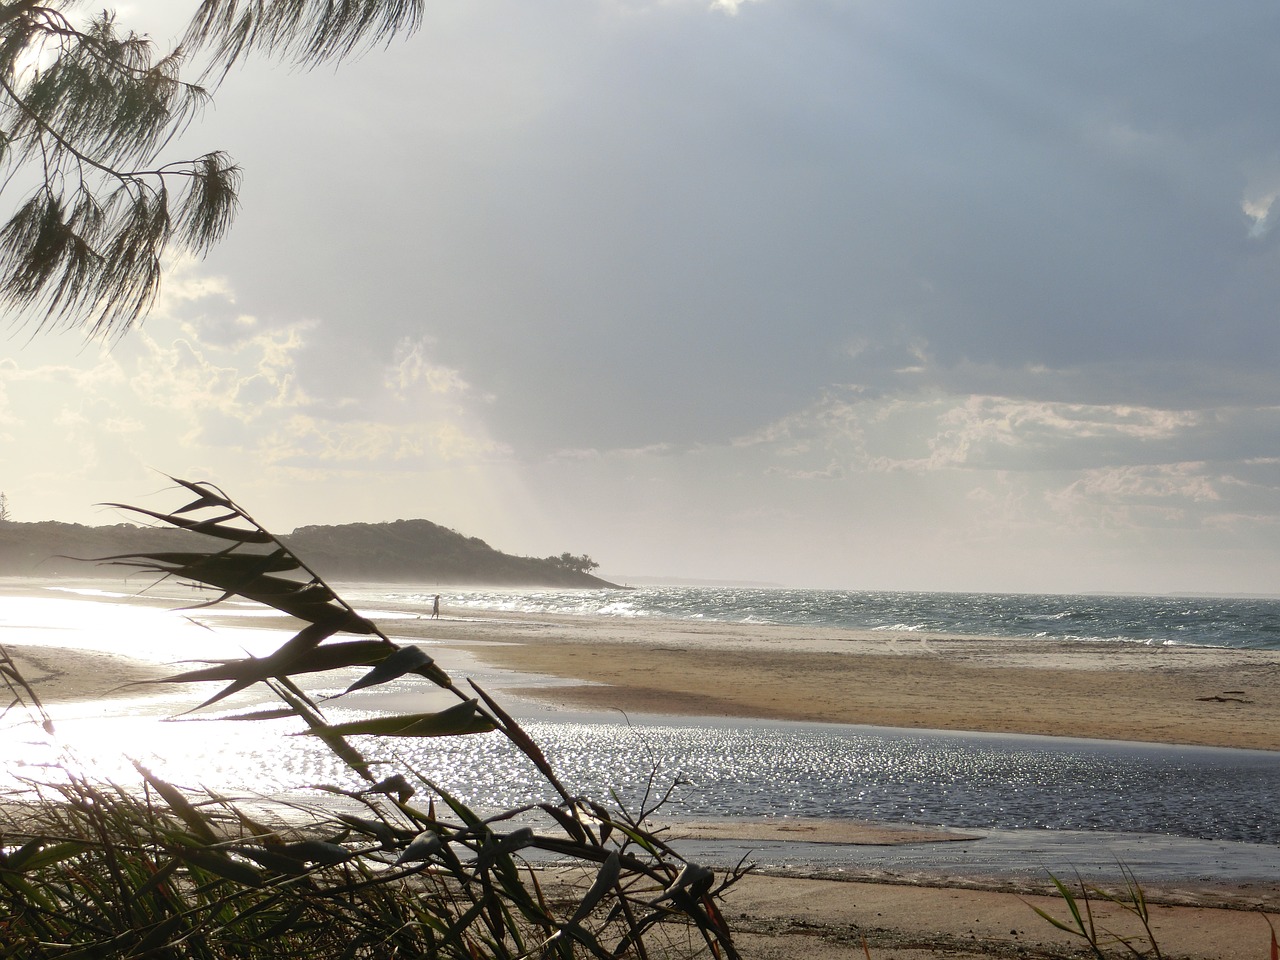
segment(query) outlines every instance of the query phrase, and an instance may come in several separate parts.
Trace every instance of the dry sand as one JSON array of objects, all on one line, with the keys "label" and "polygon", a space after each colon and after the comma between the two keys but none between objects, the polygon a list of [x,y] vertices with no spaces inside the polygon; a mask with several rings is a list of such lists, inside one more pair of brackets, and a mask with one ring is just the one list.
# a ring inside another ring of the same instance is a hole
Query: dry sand
[{"label": "dry sand", "polygon": [[[425,638],[441,644],[437,659],[448,668],[451,646],[502,667],[582,682],[538,688],[513,675],[506,692],[576,707],[690,715],[753,717],[959,730],[1014,732],[1280,750],[1280,653],[1082,644],[699,623],[509,616],[446,618],[438,620],[386,620],[383,627],[393,636]],[[1063,916],[1062,902],[1031,891],[848,881],[793,876],[749,876],[729,892],[725,908],[746,958],[862,958],[864,937],[874,960],[914,960],[1065,956],[1073,942],[1033,913],[1032,905]],[[1270,934],[1258,908],[1280,911],[1280,883],[1240,890],[1153,890],[1155,928],[1167,956],[1202,958],[1266,957]],[[108,695],[123,682],[157,674],[153,665],[93,654],[14,647],[13,651],[47,700]],[[684,828],[689,835],[741,837],[800,830],[829,843],[944,842],[912,828],[792,823],[770,824],[706,824]],[[1129,934],[1120,919],[1107,919],[1103,926]]]},{"label": "dry sand", "polygon": [[[977,960],[981,958],[1031,958],[1080,956],[1081,941],[1057,930],[1033,911],[1036,907],[1062,920],[1069,917],[1063,901],[1052,896],[950,887],[927,887],[880,883],[836,882],[803,878],[749,876],[727,894],[725,912],[743,956],[763,960],[854,960],[865,956],[862,946],[864,939],[873,960]],[[1255,910],[1158,905],[1151,910],[1153,933],[1165,957],[1238,959],[1267,957],[1270,933],[1266,919]],[[1118,935],[1138,938],[1133,946],[1148,948],[1141,924],[1118,908],[1094,901],[1094,916],[1099,927]],[[1114,944],[1107,949],[1107,956],[1131,956]]]}]

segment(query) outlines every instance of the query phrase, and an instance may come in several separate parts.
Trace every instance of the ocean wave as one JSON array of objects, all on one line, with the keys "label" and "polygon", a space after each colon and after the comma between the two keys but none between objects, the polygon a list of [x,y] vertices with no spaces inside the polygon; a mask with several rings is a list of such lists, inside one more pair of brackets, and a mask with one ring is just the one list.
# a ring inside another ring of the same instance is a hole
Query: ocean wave
[{"label": "ocean wave", "polygon": [[[1121,596],[958,594],[680,586],[597,590],[520,590],[439,588],[443,606],[457,611],[580,616],[607,619],[663,619],[913,633],[935,633],[1125,644],[1212,646],[1245,649],[1280,649],[1280,599],[1188,598]],[[362,585],[351,598],[376,609],[428,611],[437,592],[394,585]]]}]

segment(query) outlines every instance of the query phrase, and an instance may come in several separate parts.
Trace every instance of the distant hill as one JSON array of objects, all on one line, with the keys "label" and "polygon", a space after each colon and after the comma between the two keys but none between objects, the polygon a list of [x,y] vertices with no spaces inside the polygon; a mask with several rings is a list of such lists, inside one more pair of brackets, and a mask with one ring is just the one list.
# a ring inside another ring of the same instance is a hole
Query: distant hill
[{"label": "distant hill", "polygon": [[[615,585],[555,560],[514,556],[497,551],[478,538],[468,537],[426,520],[400,520],[393,522],[301,527],[281,539],[324,578],[336,580],[411,582],[430,584],[601,588]],[[50,577],[55,576],[120,578],[120,569],[80,561],[145,550],[209,549],[211,540],[181,531],[122,524],[94,527],[50,521],[27,523],[0,521],[0,576]]]},{"label": "distant hill", "polygon": [[366,523],[300,527],[282,539],[301,557],[328,578],[385,581],[402,581],[519,586],[607,587],[615,585],[579,570],[569,569],[553,560],[509,555],[496,550],[479,538],[466,536],[426,520],[418,519],[372,524]]}]

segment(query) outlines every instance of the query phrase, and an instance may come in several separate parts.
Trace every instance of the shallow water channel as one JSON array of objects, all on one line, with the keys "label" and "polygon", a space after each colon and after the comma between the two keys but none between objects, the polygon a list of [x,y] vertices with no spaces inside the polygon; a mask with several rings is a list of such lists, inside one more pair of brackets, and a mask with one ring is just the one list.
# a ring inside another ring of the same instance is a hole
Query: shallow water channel
[{"label": "shallow water channel", "polygon": [[[871,821],[945,826],[979,840],[884,847],[770,841],[693,843],[699,856],[730,863],[744,856],[765,865],[894,873],[1011,874],[1069,870],[1112,872],[1122,862],[1147,879],[1178,878],[1225,882],[1280,877],[1280,820],[1273,799],[1280,794],[1280,755],[1264,752],[1016,736],[957,734],[829,725],[651,718],[630,723],[583,715],[530,718],[525,725],[572,790],[598,798],[617,797],[631,812],[647,811],[671,785],[678,786],[657,817],[674,821],[781,818]],[[101,716],[60,719],[61,734],[113,777],[129,775],[111,762],[106,743],[144,745],[129,752],[175,783],[263,794],[293,793],[312,783],[356,783],[313,738],[293,736],[280,723],[164,722],[152,717]],[[496,734],[439,740],[362,742],[367,756],[387,759],[387,771],[410,769],[456,793],[477,809],[510,808],[550,798],[526,760]]]}]

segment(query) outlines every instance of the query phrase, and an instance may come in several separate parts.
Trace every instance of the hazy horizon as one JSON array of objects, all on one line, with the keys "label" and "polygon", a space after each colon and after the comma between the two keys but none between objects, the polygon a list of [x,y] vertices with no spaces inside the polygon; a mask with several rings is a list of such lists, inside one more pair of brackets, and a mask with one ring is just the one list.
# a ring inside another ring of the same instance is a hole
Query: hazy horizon
[{"label": "hazy horizon", "polygon": [[[226,148],[245,169],[242,209],[231,237],[202,262],[173,264],[159,305],[143,327],[108,349],[68,336],[13,332],[0,352],[0,482],[15,519],[115,523],[103,500],[170,507],[159,472],[218,483],[270,528],[423,517],[515,554],[589,553],[604,569],[821,588],[1074,593],[1266,595],[1280,586],[1280,295],[1275,203],[1280,194],[1280,132],[1273,121],[1280,17],[1266,4],[1082,3],[1063,6],[807,0],[559,0],[542,4],[429,2],[422,32],[335,70],[297,71],[257,60],[233,72],[167,158]],[[197,4],[137,0],[117,6],[122,24],[168,42]]]}]

